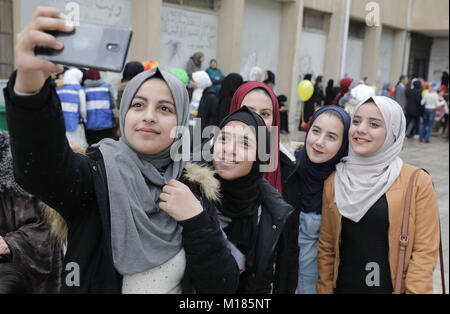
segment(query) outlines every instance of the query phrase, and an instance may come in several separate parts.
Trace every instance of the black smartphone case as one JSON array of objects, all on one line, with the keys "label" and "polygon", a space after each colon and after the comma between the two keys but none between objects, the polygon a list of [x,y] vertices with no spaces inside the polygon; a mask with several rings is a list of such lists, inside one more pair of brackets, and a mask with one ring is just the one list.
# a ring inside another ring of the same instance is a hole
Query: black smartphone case
[{"label": "black smartphone case", "polygon": [[121,72],[124,66],[126,59],[133,32],[131,28],[83,23],[79,26],[76,26],[74,31],[70,33],[58,32],[60,31],[47,32],[58,38],[56,39],[64,44],[63,50],[55,50],[47,46],[39,45],[35,48],[35,55],[51,61],[55,63],[84,68],[93,68],[104,71]]}]

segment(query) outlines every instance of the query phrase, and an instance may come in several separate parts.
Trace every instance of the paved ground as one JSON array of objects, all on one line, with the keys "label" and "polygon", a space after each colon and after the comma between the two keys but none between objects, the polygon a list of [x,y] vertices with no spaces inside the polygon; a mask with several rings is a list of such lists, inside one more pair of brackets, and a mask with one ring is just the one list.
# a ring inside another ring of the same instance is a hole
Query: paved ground
[{"label": "paved ground", "polygon": [[[419,143],[418,139],[413,139],[406,141],[400,156],[404,161],[417,167],[426,169],[432,176],[437,196],[441,222],[441,229],[443,249],[446,289],[447,293],[449,292],[449,143],[437,136],[433,136],[430,143]],[[281,142],[286,146],[293,149],[298,146],[299,142],[303,142],[305,134],[304,132],[293,131],[289,134],[281,136]],[[442,293],[440,272],[439,261],[434,272],[434,293]]]}]

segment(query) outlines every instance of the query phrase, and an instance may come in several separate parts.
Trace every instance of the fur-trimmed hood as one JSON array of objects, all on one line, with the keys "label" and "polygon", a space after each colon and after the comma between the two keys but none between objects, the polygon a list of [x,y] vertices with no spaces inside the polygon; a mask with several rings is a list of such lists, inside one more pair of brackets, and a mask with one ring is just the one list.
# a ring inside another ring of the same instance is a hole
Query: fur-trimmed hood
[{"label": "fur-trimmed hood", "polygon": [[200,185],[201,191],[205,197],[212,201],[217,203],[220,202],[220,184],[219,180],[215,176],[215,170],[211,169],[207,164],[201,164],[192,162],[188,162],[185,166],[185,170],[184,177],[188,180],[192,182]]}]

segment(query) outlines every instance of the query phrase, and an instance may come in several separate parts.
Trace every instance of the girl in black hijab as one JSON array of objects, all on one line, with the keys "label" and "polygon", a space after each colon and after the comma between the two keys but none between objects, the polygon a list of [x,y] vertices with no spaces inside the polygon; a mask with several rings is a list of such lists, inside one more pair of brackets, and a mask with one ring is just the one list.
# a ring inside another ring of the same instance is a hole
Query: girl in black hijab
[{"label": "girl in black hijab", "polygon": [[291,206],[286,203],[278,192],[264,178],[260,166],[264,164],[261,152],[269,146],[269,134],[263,119],[245,106],[229,115],[219,124],[221,131],[214,143],[213,150],[213,164],[220,182],[222,198],[219,207],[219,220],[229,242],[229,247],[235,258],[241,273],[238,293],[270,293],[273,276],[273,260],[276,244],[287,217],[293,210]]}]

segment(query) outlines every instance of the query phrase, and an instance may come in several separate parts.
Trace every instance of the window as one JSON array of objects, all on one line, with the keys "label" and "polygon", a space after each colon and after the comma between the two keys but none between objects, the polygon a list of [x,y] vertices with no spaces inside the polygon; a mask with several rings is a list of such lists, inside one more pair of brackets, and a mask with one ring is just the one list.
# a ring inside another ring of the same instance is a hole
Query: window
[{"label": "window", "polygon": [[350,20],[349,27],[348,36],[351,37],[357,38],[364,39],[365,35],[365,24],[361,22],[353,20]]},{"label": "window", "polygon": [[328,32],[329,16],[329,14],[322,12],[305,8],[304,10],[303,21],[303,28],[304,28],[308,30],[314,30],[324,32]]},{"label": "window", "polygon": [[8,78],[13,70],[14,66],[14,42],[13,37],[12,4],[12,0],[0,0],[0,79],[4,78]]},{"label": "window", "polygon": [[163,0],[164,3],[168,3],[175,4],[183,6],[187,6],[197,8],[216,11],[220,8],[220,1],[222,0]]}]

